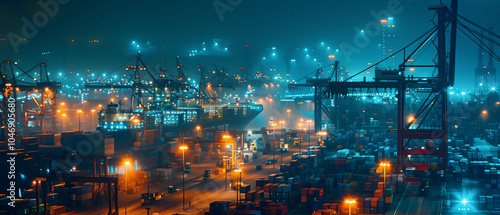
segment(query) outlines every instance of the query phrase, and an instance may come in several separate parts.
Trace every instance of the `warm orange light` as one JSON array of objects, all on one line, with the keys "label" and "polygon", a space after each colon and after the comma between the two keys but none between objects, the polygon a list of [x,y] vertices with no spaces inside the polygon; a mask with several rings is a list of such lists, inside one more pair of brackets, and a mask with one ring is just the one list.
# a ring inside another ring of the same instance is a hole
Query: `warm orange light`
[{"label": "warm orange light", "polygon": [[63,106],[66,104],[63,102],[60,103],[62,107]]},{"label": "warm orange light", "polygon": [[318,134],[316,135],[325,136],[327,135],[327,132],[321,131],[316,133]]},{"label": "warm orange light", "polygon": [[286,112],[289,113],[291,112],[291,109],[287,109]]},{"label": "warm orange light", "polygon": [[185,150],[189,148],[186,146],[181,146],[180,148],[181,150]]},{"label": "warm orange light", "polygon": [[130,164],[129,160],[128,162],[127,160],[125,163],[126,166],[129,166]]},{"label": "warm orange light", "polygon": [[387,167],[391,166],[390,165],[390,163],[380,163],[380,166]]},{"label": "warm orange light", "polygon": [[310,120],[305,121],[308,123],[312,123],[314,121]]},{"label": "warm orange light", "polygon": [[82,111],[83,110],[79,109],[78,108],[77,113],[82,113]]},{"label": "warm orange light", "polygon": [[329,60],[330,59],[334,59],[335,57],[335,55],[328,55]]},{"label": "warm orange light", "polygon": [[137,124],[141,121],[140,120],[136,118],[136,119],[133,120],[134,125],[135,124]]},{"label": "warm orange light", "polygon": [[298,126],[301,127],[304,125],[301,123],[299,123]]},{"label": "warm orange light", "polygon": [[61,115],[64,117],[66,117],[66,114],[64,113]]},{"label": "warm orange light", "polygon": [[241,172],[241,169],[236,169],[233,171],[237,172]]},{"label": "warm orange light", "polygon": [[357,202],[356,201],[351,199],[352,200],[346,200],[345,203],[349,204],[353,204]]},{"label": "warm orange light", "polygon": [[92,109],[91,112],[95,112],[97,110]]},{"label": "warm orange light", "polygon": [[34,185],[36,185],[36,181],[34,179],[33,184]]},{"label": "warm orange light", "polygon": [[482,114],[487,114],[488,113],[485,109],[484,111],[483,109]]},{"label": "warm orange light", "polygon": [[73,166],[72,169],[74,172],[76,170],[76,166]]},{"label": "warm orange light", "polygon": [[231,138],[229,135],[224,135],[223,138],[226,139]]},{"label": "warm orange light", "polygon": [[281,124],[285,124],[285,121],[284,120],[280,120],[279,123]]},{"label": "warm orange light", "polygon": [[408,117],[408,122],[410,123],[414,121],[415,119],[412,117]]}]

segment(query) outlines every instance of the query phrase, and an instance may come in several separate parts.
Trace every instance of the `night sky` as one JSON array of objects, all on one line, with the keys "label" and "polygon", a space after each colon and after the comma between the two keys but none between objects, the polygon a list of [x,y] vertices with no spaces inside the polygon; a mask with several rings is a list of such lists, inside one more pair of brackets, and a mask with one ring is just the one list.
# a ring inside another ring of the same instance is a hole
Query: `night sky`
[{"label": "night sky", "polygon": [[[265,1],[261,0],[221,1],[190,1],[186,0],[164,1],[77,1],[73,0],[64,5],[60,5],[59,12],[49,18],[48,23],[38,29],[38,33],[25,44],[21,44],[16,54],[7,37],[9,32],[22,36],[23,16],[32,21],[34,14],[43,10],[35,0],[0,0],[0,39],[0,57],[21,61],[26,69],[40,60],[46,60],[53,70],[66,73],[70,70],[89,70],[105,73],[115,69],[140,50],[146,62],[152,65],[161,65],[174,72],[175,56],[180,56],[188,72],[197,70],[198,64],[202,63],[207,65],[218,64],[235,73],[245,63],[245,45],[248,45],[248,69],[254,72],[258,70],[265,71],[265,65],[275,65],[282,75],[290,66],[290,59],[296,59],[296,67],[290,69],[293,79],[298,79],[304,74],[315,70],[320,60],[323,66],[334,62],[324,56],[333,53],[342,65],[352,74],[383,58],[378,45],[381,41],[381,35],[373,37],[366,47],[361,48],[359,53],[351,55],[349,59],[342,53],[335,53],[342,43],[352,44],[356,34],[355,27],[362,29],[371,21],[378,21],[369,13],[388,9],[388,2],[401,2],[401,13],[393,15],[396,27],[397,41],[392,48],[397,49],[412,41],[432,26],[430,19],[434,12],[427,9],[428,6],[438,4],[438,0],[399,0],[315,1]],[[464,0],[459,2],[459,13],[486,28],[493,27],[498,33],[500,28],[498,10],[500,6],[500,1],[492,0]],[[459,32],[457,55],[457,86],[470,88],[469,84],[472,79],[477,62],[478,48]],[[223,13],[221,18],[214,7],[214,2],[231,10]],[[201,51],[205,41],[207,52],[190,57],[193,50]],[[311,52],[310,58],[306,57],[306,48]],[[100,40],[98,44],[88,43],[92,40]],[[218,47],[214,47],[214,41],[220,41]],[[69,69],[69,58],[74,67]],[[427,51],[433,51],[431,46]]]}]

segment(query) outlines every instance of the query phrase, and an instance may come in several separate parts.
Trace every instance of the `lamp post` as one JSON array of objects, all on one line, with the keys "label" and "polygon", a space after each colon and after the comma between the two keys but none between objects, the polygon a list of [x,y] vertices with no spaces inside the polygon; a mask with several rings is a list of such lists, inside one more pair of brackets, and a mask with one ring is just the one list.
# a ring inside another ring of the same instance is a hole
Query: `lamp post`
[{"label": "lamp post", "polygon": [[[281,156],[280,160],[280,164],[282,164],[283,145],[281,144],[281,140],[280,143],[280,158]],[[280,120],[279,122],[281,125],[281,132],[283,132],[283,126],[285,123],[285,121],[284,120]],[[282,135],[284,140],[287,138],[283,135],[285,134]]]},{"label": "lamp post", "polygon": [[272,145],[271,149],[272,147],[273,157],[273,170],[275,167],[275,144],[274,146],[275,142],[275,127],[278,125],[275,123],[271,123],[271,127],[273,127],[273,141]]},{"label": "lamp post", "polygon": [[239,180],[236,187],[237,198],[236,199],[237,203],[237,207],[239,207],[239,198],[240,194],[239,192],[241,184],[241,169],[237,169],[234,171],[239,173]]},{"label": "lamp post", "polygon": [[308,137],[309,141],[309,148],[311,145],[311,131],[309,130],[311,130],[310,126],[312,122],[312,120],[308,120],[306,121],[308,124],[308,128],[309,126],[308,130],[309,138]]},{"label": "lamp post", "polygon": [[223,160],[225,163],[224,168],[225,166],[225,191],[227,191],[227,173],[228,167],[227,169],[228,165],[228,156],[225,156],[224,155]]},{"label": "lamp post", "polygon": [[94,126],[94,113],[97,111],[93,109],[91,111],[91,130],[95,129],[93,128]]},{"label": "lamp post", "polygon": [[289,125],[290,121],[290,117],[291,109],[287,109],[286,111],[287,113],[287,122]]},{"label": "lamp post", "polygon": [[484,131],[486,128],[486,116],[488,113],[488,111],[487,110],[483,110],[481,113],[483,120]]},{"label": "lamp post", "polygon": [[346,200],[345,203],[348,204],[349,208],[349,215],[351,215],[351,205],[356,203],[356,201],[354,200]]},{"label": "lamp post", "polygon": [[201,126],[196,126],[196,130],[198,131],[198,137],[202,137],[200,135]]},{"label": "lamp post", "polygon": [[[223,137],[226,141],[226,148],[229,148],[228,141],[229,137],[230,138],[232,137],[228,135],[224,135]],[[231,153],[233,161],[233,165],[234,165],[235,159],[234,153],[234,149],[232,147],[231,149]]]},{"label": "lamp post", "polygon": [[383,187],[383,214],[385,214],[385,200],[386,184],[386,167],[389,167],[390,165],[390,163],[382,163],[380,164],[383,168],[383,175],[384,173],[383,180],[384,178]]},{"label": "lamp post", "polygon": [[65,128],[65,121],[66,115],[64,112],[62,115],[63,120],[62,127],[62,132],[64,132]]},{"label": "lamp post", "polygon": [[185,171],[184,173],[185,165],[185,150],[189,148],[186,146],[181,146],[180,148],[183,152],[183,190],[182,188],[183,192],[183,210],[185,210]]},{"label": "lamp post", "polygon": [[81,116],[80,118],[82,111],[83,110],[79,109],[77,111],[79,117],[78,120],[79,118],[78,128],[80,131],[80,123],[81,121],[80,120]]},{"label": "lamp post", "polygon": [[128,191],[128,179],[127,172],[127,168],[130,164],[129,160],[128,162],[127,160],[125,163],[125,181],[126,187],[125,185],[126,189],[125,189],[127,193]]}]

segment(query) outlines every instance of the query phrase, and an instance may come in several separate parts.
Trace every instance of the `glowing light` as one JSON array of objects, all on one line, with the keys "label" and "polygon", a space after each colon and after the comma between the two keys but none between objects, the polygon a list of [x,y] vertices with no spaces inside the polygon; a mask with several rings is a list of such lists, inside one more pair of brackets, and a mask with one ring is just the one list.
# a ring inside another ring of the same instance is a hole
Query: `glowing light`
[{"label": "glowing light", "polygon": [[129,166],[130,164],[129,160],[128,162],[127,160],[125,163],[126,166]]},{"label": "glowing light", "polygon": [[357,202],[354,200],[346,200],[345,203],[349,204],[353,204]]},{"label": "glowing light", "polygon": [[468,200],[466,199],[464,199],[460,202],[465,206],[467,204]]},{"label": "glowing light", "polygon": [[390,165],[390,163],[380,163],[380,166],[389,167]]},{"label": "glowing light", "polygon": [[414,118],[412,117],[408,117],[408,121],[409,123],[414,121]]},{"label": "glowing light", "polygon": [[180,148],[181,150],[185,150],[189,148],[186,146],[181,146]]},{"label": "glowing light", "polygon": [[484,111],[483,109],[482,114],[487,114],[488,113],[485,109]]}]

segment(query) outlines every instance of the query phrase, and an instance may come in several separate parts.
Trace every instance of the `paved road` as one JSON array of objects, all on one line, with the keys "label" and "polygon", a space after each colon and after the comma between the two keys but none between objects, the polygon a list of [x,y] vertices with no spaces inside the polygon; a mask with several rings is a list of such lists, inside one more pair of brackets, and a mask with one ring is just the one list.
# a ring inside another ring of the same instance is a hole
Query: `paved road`
[{"label": "paved road", "polygon": [[436,215],[441,214],[441,204],[442,206],[441,190],[440,186],[432,185],[429,190],[429,194],[426,196],[418,196],[418,182],[409,182],[409,184],[406,188],[401,199],[392,206],[395,208],[387,212],[387,214],[396,215]]},{"label": "paved road", "polygon": [[[214,160],[203,164],[192,164],[191,173],[184,175],[187,177],[185,183],[185,192],[186,210],[182,210],[182,190],[178,192],[169,194],[157,201],[151,204],[150,214],[157,213],[161,215],[167,214],[184,213],[196,214],[203,211],[208,211],[210,202],[217,201],[235,201],[237,193],[229,188],[226,192],[224,188],[225,184],[225,174],[221,174],[217,176],[212,173],[211,180],[207,181],[203,180],[202,177],[205,169],[214,169],[216,161]],[[242,165],[242,180],[244,184],[250,184],[252,189],[255,189],[255,180],[262,177],[266,178],[270,174],[279,172],[280,157],[278,152],[275,157],[278,161],[273,170],[271,165],[265,165],[265,160],[272,158],[272,155],[265,155],[257,159],[253,159]],[[146,214],[145,206],[141,206],[140,194],[147,191],[144,190],[138,193],[125,195],[123,192],[119,194],[119,214],[125,214],[125,205],[127,209],[126,215],[141,215]],[[175,183],[178,188],[182,189],[182,178],[182,174],[178,174],[176,180],[159,185],[150,186],[150,192],[167,192],[169,184]],[[94,208],[88,208],[75,214],[89,215],[104,214],[108,213],[107,202]],[[296,149],[283,154],[283,163],[290,163],[291,154],[299,150]],[[238,175],[234,172],[228,172],[228,184],[231,179],[237,180]],[[256,164],[262,164],[263,170],[256,170]],[[191,207],[189,208],[187,202],[191,201]]]}]

